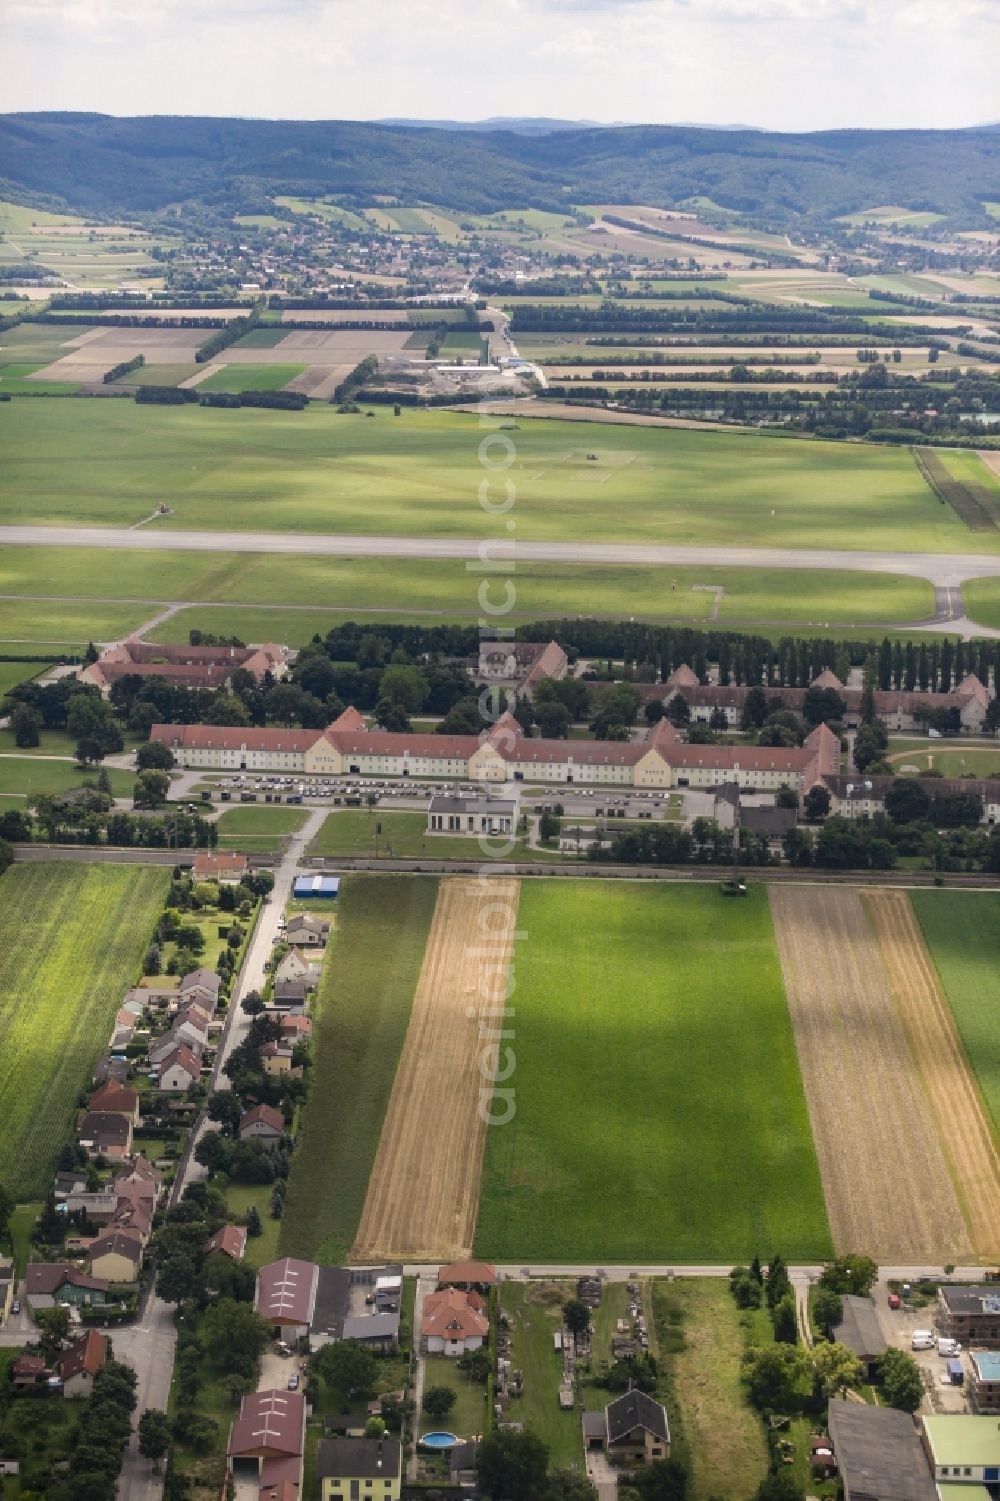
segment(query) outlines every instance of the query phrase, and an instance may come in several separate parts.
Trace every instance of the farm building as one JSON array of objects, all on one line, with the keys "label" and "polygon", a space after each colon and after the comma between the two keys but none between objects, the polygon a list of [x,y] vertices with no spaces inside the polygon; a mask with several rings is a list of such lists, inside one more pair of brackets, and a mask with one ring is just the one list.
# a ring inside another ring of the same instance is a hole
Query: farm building
[{"label": "farm building", "polygon": [[314,1263],[287,1257],[258,1269],[255,1303],[257,1313],[273,1328],[276,1337],[293,1342],[308,1335],[313,1316],[316,1297],[318,1269]]},{"label": "farm building", "polygon": [[427,832],[459,834],[471,836],[513,834],[517,819],[517,802],[512,800],[437,795],[431,799],[428,815]]},{"label": "farm building", "polygon": [[937,1501],[937,1493],[914,1421],[909,1415],[898,1410],[832,1398],[828,1406],[828,1428],[844,1492],[844,1501]]},{"label": "farm building", "polygon": [[305,1402],[301,1393],[270,1389],[247,1394],[242,1399],[239,1417],[231,1425],[227,1452],[230,1468],[239,1492],[239,1483],[252,1477],[261,1488],[291,1480],[297,1487],[304,1444]]},{"label": "farm building", "polygon": [[670,1432],[666,1409],[647,1394],[637,1390],[630,1390],[613,1401],[601,1412],[585,1413],[583,1417],[584,1449],[603,1452],[612,1463],[624,1466],[646,1464],[670,1457]]},{"label": "farm building", "polygon": [[872,1299],[866,1296],[845,1295],[842,1299],[842,1320],[832,1331],[833,1339],[847,1346],[861,1362],[864,1367],[867,1381],[872,1379],[876,1362],[887,1347]]},{"label": "farm building", "polygon": [[331,898],[335,901],[341,887],[341,879],[336,875],[297,875],[296,882],[291,890],[291,895],[307,899],[313,896],[323,896],[323,898]]}]

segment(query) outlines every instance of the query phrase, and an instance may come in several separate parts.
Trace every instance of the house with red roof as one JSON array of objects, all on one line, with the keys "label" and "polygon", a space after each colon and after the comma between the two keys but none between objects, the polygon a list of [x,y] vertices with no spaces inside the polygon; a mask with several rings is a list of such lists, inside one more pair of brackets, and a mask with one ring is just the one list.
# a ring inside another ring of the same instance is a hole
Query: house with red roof
[{"label": "house with red roof", "polygon": [[226,1255],[235,1262],[241,1262],[245,1253],[248,1232],[246,1226],[224,1225],[205,1242],[203,1249],[206,1255],[218,1252]]},{"label": "house with red roof", "polygon": [[420,1328],[428,1353],[458,1357],[483,1345],[488,1334],[489,1326],[485,1311],[485,1300],[478,1292],[449,1287],[425,1296]]},{"label": "house with red roof", "polygon": [[90,1329],[60,1356],[56,1369],[63,1382],[63,1396],[73,1398],[87,1397],[91,1394],[95,1377],[103,1367],[108,1357],[108,1339],[97,1330]]}]

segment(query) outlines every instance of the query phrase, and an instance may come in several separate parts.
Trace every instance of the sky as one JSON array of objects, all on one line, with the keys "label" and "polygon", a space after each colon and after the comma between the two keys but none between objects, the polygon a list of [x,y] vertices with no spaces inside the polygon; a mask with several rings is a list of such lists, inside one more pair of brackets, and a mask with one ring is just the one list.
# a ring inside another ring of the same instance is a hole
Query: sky
[{"label": "sky", "polygon": [[951,127],[1000,120],[1000,0],[366,0],[0,0],[1,109],[95,110],[113,114],[204,114],[296,119],[374,119],[388,117],[472,120],[495,116],[543,116],[611,122],[746,124],[777,130],[813,130],[840,127]]}]

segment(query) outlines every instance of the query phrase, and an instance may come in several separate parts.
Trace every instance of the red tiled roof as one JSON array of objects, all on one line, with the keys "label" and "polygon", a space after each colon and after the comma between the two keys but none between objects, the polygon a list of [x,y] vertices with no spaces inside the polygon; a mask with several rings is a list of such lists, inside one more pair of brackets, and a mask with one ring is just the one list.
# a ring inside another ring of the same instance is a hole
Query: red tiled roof
[{"label": "red tiled roof", "polygon": [[484,1285],[491,1285],[496,1281],[497,1275],[496,1267],[492,1264],[476,1260],[463,1260],[440,1267],[438,1279],[439,1285],[451,1283],[474,1283]]},{"label": "red tiled roof", "polygon": [[481,1311],[482,1301],[476,1293],[468,1293],[451,1287],[425,1296],[421,1323],[421,1335],[446,1339],[464,1339],[477,1336],[485,1338],[489,1328],[488,1321]]},{"label": "red tiled roof", "polygon": [[175,1065],[181,1066],[193,1080],[199,1078],[201,1070],[199,1061],[192,1049],[186,1043],[181,1042],[160,1062],[159,1072],[161,1076]]},{"label": "red tiled roof", "polygon": [[107,1112],[131,1115],[135,1111],[138,1103],[138,1094],[136,1090],[122,1085],[112,1078],[88,1099],[87,1108],[89,1112]]},{"label": "red tiled roof", "polygon": [[223,872],[237,872],[241,874],[247,870],[249,865],[248,856],[238,853],[215,852],[200,850],[195,856],[192,873],[196,876],[210,876]]},{"label": "red tiled roof", "polygon": [[173,725],[153,724],[150,733],[150,740],[165,744],[172,748],[243,750],[295,753],[304,753],[316,744],[322,733],[315,730],[289,730],[269,728],[197,725]]},{"label": "red tiled roof", "polygon": [[258,1104],[245,1112],[239,1120],[239,1133],[257,1123],[270,1126],[280,1132],[284,1132],[284,1118],[281,1111],[267,1104]]},{"label": "red tiled roof", "polygon": [[204,1250],[206,1254],[222,1252],[235,1261],[240,1261],[244,1256],[248,1232],[246,1226],[224,1225],[205,1243]]},{"label": "red tiled roof", "polygon": [[107,1358],[108,1341],[104,1335],[95,1330],[89,1330],[82,1338],[73,1343],[61,1357],[58,1363],[58,1370],[64,1382],[84,1372],[94,1377],[101,1369]]}]

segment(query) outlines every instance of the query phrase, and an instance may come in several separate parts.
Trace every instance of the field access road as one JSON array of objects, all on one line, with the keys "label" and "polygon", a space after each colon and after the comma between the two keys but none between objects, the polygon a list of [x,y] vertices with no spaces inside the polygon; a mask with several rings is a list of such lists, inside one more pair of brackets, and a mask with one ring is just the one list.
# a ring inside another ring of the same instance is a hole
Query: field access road
[{"label": "field access road", "polygon": [[965,581],[978,577],[1000,577],[1000,555],[945,554],[834,549],[804,549],[682,546],[554,541],[517,542],[503,538],[494,540],[272,532],[226,532],[179,530],[135,531],[127,528],[19,526],[0,526],[0,544],[89,548],[357,557],[476,560],[493,563],[541,562],[617,565],[729,567],[736,568],[809,569],[897,574],[924,579],[941,589],[958,589]]}]

